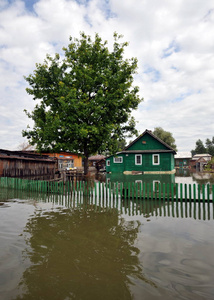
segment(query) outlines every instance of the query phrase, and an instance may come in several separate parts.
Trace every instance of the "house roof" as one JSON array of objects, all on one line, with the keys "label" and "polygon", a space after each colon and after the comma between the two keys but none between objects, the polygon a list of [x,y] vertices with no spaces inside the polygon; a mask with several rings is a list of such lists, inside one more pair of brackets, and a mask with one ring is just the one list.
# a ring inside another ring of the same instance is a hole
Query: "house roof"
[{"label": "house roof", "polygon": [[182,159],[187,158],[192,158],[192,156],[191,152],[179,152],[175,155],[175,159],[180,159],[178,158]]},{"label": "house roof", "polygon": [[192,161],[202,161],[202,160],[206,161],[210,161],[212,156],[209,154],[197,154],[193,156]]},{"label": "house roof", "polygon": [[192,157],[194,158],[205,157],[211,157],[211,155],[207,153],[203,154],[196,154]]},{"label": "house roof", "polygon": [[[140,139],[146,134],[148,134],[162,144],[166,147],[169,149],[167,150],[159,150],[161,152],[171,152],[175,154],[176,154],[176,151],[166,143],[159,138],[153,134],[151,130],[146,129],[144,132],[131,143],[122,151],[123,153],[127,151],[130,147]],[[152,150],[154,151],[150,151],[153,152],[157,152],[158,150]],[[149,153],[148,151],[147,153]]]},{"label": "house roof", "polygon": [[151,153],[170,153],[173,151],[171,150],[158,149],[156,150],[125,150],[117,153],[117,154],[124,153],[131,154],[131,153],[135,154],[136,152],[136,154]]},{"label": "house roof", "polygon": [[98,161],[105,158],[105,156],[103,155],[94,155],[96,156],[91,156],[89,157],[89,161],[93,160]]},{"label": "house roof", "polygon": [[11,159],[22,160],[40,161],[49,162],[53,162],[54,164],[54,160],[53,159],[48,157],[48,156],[41,155],[37,153],[33,152],[25,151],[13,151],[2,149],[0,149],[0,158],[3,159],[8,159],[13,160]]},{"label": "house roof", "polygon": [[[151,130],[146,129],[144,132],[131,143],[121,151],[116,153],[116,155],[123,154],[137,154],[154,153],[171,153],[176,154],[176,151],[166,143],[154,135]],[[129,148],[141,138],[146,134],[148,134],[155,139],[160,143],[164,145],[164,146],[169,149],[162,149],[144,150],[128,150]],[[109,155],[106,159],[112,156],[113,155]]]}]

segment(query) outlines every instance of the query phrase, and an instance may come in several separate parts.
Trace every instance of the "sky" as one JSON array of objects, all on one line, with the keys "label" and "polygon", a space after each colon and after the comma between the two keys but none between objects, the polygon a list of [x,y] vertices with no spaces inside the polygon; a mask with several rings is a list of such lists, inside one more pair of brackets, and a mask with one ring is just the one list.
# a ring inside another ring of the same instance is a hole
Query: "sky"
[{"label": "sky", "polygon": [[47,53],[53,55],[57,53],[63,54],[62,48],[68,45],[70,36],[79,38],[82,31],[93,37],[97,33],[111,45],[113,41],[113,33],[116,32],[123,35],[123,41],[130,42],[125,52],[125,58],[137,57],[138,61],[138,69],[134,79],[134,84],[140,87],[139,95],[145,99],[139,106],[137,110],[132,113],[136,120],[139,133],[159,127],[172,133],[179,152],[190,151],[195,148],[196,141],[200,139],[205,143],[207,138],[211,139],[214,135],[214,2],[210,0],[127,0],[121,1],[115,0],[0,0],[0,149],[16,150],[26,141],[22,136],[22,130],[26,129],[27,125],[33,126],[32,120],[25,115],[24,110],[32,111],[37,104],[25,90],[28,86],[24,78],[34,71],[37,63],[43,63]]}]

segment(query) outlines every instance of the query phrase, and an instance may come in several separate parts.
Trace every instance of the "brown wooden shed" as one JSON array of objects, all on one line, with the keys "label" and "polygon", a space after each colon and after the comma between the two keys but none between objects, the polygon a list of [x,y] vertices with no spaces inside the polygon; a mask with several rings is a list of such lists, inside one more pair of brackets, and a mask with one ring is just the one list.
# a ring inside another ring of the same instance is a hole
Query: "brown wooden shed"
[{"label": "brown wooden shed", "polygon": [[40,155],[40,154],[27,151],[12,151],[0,149],[0,177],[15,177],[38,176],[43,176],[45,175],[54,176],[56,164],[55,160],[46,156]]}]

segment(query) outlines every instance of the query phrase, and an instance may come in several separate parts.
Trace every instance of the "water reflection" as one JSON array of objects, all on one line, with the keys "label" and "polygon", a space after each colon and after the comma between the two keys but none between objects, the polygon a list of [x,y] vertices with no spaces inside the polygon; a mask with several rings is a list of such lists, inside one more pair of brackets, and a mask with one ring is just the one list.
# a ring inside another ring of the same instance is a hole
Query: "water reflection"
[{"label": "water reflection", "polygon": [[[0,257],[1,264],[0,297],[1,290],[9,289],[9,284],[4,288],[5,282],[9,282],[14,291],[6,297],[6,292],[2,293],[4,299],[103,299],[183,299],[212,299],[214,294],[212,285],[214,278],[212,254],[214,250],[213,214],[214,215],[213,203],[202,203],[183,201],[158,201],[134,200],[110,198],[106,199],[101,197],[99,201],[94,197],[83,198],[77,193],[62,195],[50,195],[35,193],[18,192],[1,189],[0,203],[7,204],[7,208],[0,205],[1,227],[4,232],[0,232],[0,246],[4,254],[8,247],[7,241],[11,230],[13,234],[13,246],[10,252],[10,266],[8,266],[9,256],[5,263],[5,254]],[[13,285],[14,279],[9,280],[12,275],[17,277],[17,273],[21,274],[19,280],[19,290]],[[21,233],[18,234],[16,222],[18,218],[23,225]],[[17,267],[16,255],[21,266]],[[19,253],[13,250],[18,246]],[[26,218],[26,211],[30,212]],[[12,270],[17,268],[16,273]]]},{"label": "water reflection", "polygon": [[133,183],[131,182],[138,183],[143,182],[147,184],[153,182],[168,183],[170,184],[175,183],[175,174],[151,174],[131,175],[126,175],[122,173],[113,173],[111,174],[106,174],[106,181],[109,182],[115,183],[116,182],[124,182],[122,183],[128,182]]},{"label": "water reflection", "polygon": [[201,185],[203,184],[207,185],[208,184],[214,184],[214,173],[204,172],[199,172],[193,171],[191,168],[191,172],[189,169],[185,169],[179,168],[181,169],[176,169],[175,177],[175,181],[178,183],[185,183],[189,184],[196,183]]},{"label": "water reflection", "polygon": [[27,243],[30,248],[26,250],[24,255],[31,259],[31,266],[25,270],[19,287],[26,292],[15,299],[111,299],[133,299],[129,288],[135,278],[153,285],[152,281],[143,276],[143,268],[140,266],[138,257],[139,249],[134,246],[134,242],[137,236],[140,224],[138,221],[128,222],[121,218],[119,218],[118,211],[114,209],[107,211],[97,212],[93,209],[70,209],[58,208],[57,210],[49,211],[36,211],[34,216],[28,220],[24,231],[31,234],[27,239]]},{"label": "water reflection", "polygon": [[[122,173],[114,173],[110,174],[102,175],[102,179],[103,181],[105,177],[107,182],[143,182],[147,183],[158,182],[167,184],[182,183],[191,184],[196,183],[201,185],[204,184],[210,184],[210,185],[214,184],[214,173],[196,172],[192,172],[188,169],[184,169],[180,168],[176,169],[176,173],[174,174],[153,174],[131,175],[126,175]],[[100,180],[100,177],[98,177],[98,180]]]}]

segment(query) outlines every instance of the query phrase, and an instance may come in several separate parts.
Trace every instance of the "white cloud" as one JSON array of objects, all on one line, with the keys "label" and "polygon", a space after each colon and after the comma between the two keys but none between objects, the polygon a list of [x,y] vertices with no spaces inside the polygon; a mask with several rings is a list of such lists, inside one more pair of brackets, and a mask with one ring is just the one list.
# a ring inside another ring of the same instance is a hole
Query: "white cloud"
[{"label": "white cloud", "polygon": [[214,46],[213,42],[214,22],[214,6],[212,0],[177,0],[173,1],[167,0],[160,1],[156,0],[125,0],[121,1],[115,0],[104,1],[100,0],[83,1],[65,0],[40,0],[31,2],[35,10],[29,9],[29,2],[19,0],[15,1],[0,0],[0,115],[1,135],[0,148],[15,149],[22,141],[21,132],[30,121],[23,113],[23,109],[32,110],[35,103],[25,91],[26,83],[22,77],[34,71],[35,63],[43,61],[47,53],[52,54],[60,52],[63,46],[67,46],[70,36],[79,36],[79,31],[84,31],[88,34],[93,35],[97,32],[112,45],[112,35],[114,31],[124,35],[124,39],[130,43],[125,55],[129,57],[138,57],[139,67],[135,82],[140,88],[140,94],[145,100],[134,113],[138,123],[138,129],[142,132],[146,129],[152,129],[160,125],[166,130],[172,132],[180,151],[188,151],[194,148],[196,140],[210,138],[214,135],[213,113],[214,77]]}]

